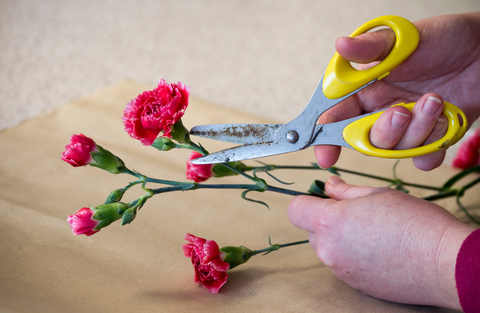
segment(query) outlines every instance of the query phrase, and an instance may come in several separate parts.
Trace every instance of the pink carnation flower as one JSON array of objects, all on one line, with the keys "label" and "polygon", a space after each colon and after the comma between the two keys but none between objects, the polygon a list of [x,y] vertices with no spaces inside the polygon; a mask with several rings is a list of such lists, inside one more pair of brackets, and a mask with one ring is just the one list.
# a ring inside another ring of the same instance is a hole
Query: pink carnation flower
[{"label": "pink carnation flower", "polygon": [[84,207],[75,214],[68,217],[67,220],[71,227],[74,235],[80,235],[84,234],[89,237],[99,231],[97,230],[92,230],[101,222],[92,218],[95,211],[89,208]]},{"label": "pink carnation flower", "polygon": [[198,158],[203,156],[199,152],[193,151],[190,156],[188,161],[187,162],[186,174],[186,178],[195,181],[196,183],[205,181],[213,175],[212,169],[213,165],[214,164],[201,164],[197,165],[192,163],[191,161]]},{"label": "pink carnation flower", "polygon": [[453,166],[462,169],[467,169],[474,166],[478,165],[480,162],[480,129],[479,129],[461,145],[452,163]]},{"label": "pink carnation flower", "polygon": [[212,240],[206,240],[187,233],[184,239],[190,242],[189,244],[183,244],[183,251],[185,256],[191,258],[191,260],[195,270],[195,282],[199,283],[206,288],[212,293],[218,293],[219,289],[225,284],[228,276],[226,272],[230,267],[228,263],[224,261],[226,254],[221,252],[216,242]]},{"label": "pink carnation flower", "polygon": [[87,137],[82,134],[77,135],[72,135],[70,139],[70,143],[64,147],[67,149],[63,152],[61,159],[75,167],[84,166],[88,164],[93,163],[94,161],[90,153],[99,151],[95,143],[91,138]]},{"label": "pink carnation flower", "polygon": [[167,84],[163,78],[158,83],[158,87],[150,91],[145,91],[129,102],[124,112],[123,120],[125,129],[132,138],[140,140],[142,144],[147,146],[152,144],[159,134],[163,132],[162,136],[170,138],[172,137],[170,133],[173,125],[181,119],[188,105],[189,88],[180,82],[177,84]]}]

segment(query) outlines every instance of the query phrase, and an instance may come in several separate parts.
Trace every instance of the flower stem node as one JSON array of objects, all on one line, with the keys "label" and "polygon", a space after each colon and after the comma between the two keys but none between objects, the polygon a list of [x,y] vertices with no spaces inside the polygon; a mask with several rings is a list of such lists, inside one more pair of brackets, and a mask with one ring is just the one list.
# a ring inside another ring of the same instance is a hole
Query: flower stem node
[{"label": "flower stem node", "polygon": [[98,151],[91,152],[91,155],[94,161],[89,165],[103,169],[111,173],[116,174],[124,173],[128,170],[122,160],[109,151],[105,149],[98,145],[97,144]]},{"label": "flower stem node", "polygon": [[250,259],[253,254],[251,250],[243,246],[226,246],[219,249],[221,253],[225,254],[225,256],[223,260],[229,264],[231,269],[237,266],[245,263]]}]

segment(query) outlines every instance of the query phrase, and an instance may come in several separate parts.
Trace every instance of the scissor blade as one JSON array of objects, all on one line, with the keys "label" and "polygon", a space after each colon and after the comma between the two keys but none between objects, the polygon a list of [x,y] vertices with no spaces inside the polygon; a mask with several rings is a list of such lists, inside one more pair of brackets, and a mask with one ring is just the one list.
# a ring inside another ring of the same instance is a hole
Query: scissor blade
[{"label": "scissor blade", "polygon": [[313,139],[308,146],[323,145],[333,145],[345,147],[352,149],[354,149],[345,139],[343,136],[343,132],[346,126],[358,120],[366,117],[376,113],[385,111],[386,109],[358,116],[345,120],[333,123],[320,125],[316,125],[315,135]]},{"label": "scissor blade", "polygon": [[323,145],[330,145],[341,146],[349,148],[352,148],[345,140],[343,136],[343,131],[346,126],[356,120],[363,116],[359,116],[354,118],[342,121],[329,124],[321,124],[316,126],[315,134],[313,139],[308,146]]},{"label": "scissor blade", "polygon": [[190,131],[191,135],[232,143],[240,144],[244,145],[261,143],[265,142],[274,141],[275,133],[283,124],[215,124],[213,125],[202,125],[193,127]]},{"label": "scissor blade", "polygon": [[[258,143],[249,144],[235,147],[216,152],[203,157],[192,160],[192,163],[197,164],[208,164],[232,162],[259,158],[281,154],[302,150],[303,149],[298,147],[281,138],[276,138],[275,140]],[[315,130],[315,134],[319,133],[324,125],[316,125]],[[276,127],[284,126],[282,124],[274,125],[276,124],[269,124]]]},{"label": "scissor blade", "polygon": [[262,144],[255,144],[239,146],[224,150],[214,153],[208,155],[204,157],[192,160],[192,163],[197,164],[203,164],[224,163],[228,162],[241,161],[249,159],[258,158],[275,155],[296,151],[299,150],[291,145],[287,146],[282,143],[275,142],[266,142]]}]

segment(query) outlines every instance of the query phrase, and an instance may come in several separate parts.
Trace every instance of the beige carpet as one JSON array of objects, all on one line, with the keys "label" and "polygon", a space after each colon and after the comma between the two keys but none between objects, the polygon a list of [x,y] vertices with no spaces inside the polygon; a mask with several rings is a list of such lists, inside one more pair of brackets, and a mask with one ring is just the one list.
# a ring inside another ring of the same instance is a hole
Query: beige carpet
[{"label": "beige carpet", "polygon": [[369,1],[341,0],[334,1],[308,0],[289,1],[285,0],[182,1],[148,0],[127,1],[109,0],[0,0],[0,129],[13,126],[22,121],[123,79],[132,79],[152,86],[161,77],[170,82],[182,81],[192,88],[193,95],[218,103],[252,112],[281,121],[289,120],[298,114],[308,100],[334,52],[334,42],[337,37],[349,34],[360,25],[373,18],[387,14],[400,15],[413,21],[436,15],[480,10],[480,0],[373,0]]}]

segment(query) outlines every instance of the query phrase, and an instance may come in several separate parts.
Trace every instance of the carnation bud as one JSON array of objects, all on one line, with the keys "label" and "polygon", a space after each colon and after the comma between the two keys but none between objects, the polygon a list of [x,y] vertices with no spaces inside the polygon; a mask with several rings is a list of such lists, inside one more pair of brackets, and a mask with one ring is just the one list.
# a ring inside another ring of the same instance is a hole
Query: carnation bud
[{"label": "carnation bud", "polygon": [[90,163],[90,165],[103,169],[109,172],[114,174],[125,173],[127,169],[123,161],[112,153],[98,145],[97,144],[98,151],[90,152],[92,157],[95,162]]},{"label": "carnation bud", "polygon": [[249,249],[243,246],[236,246],[238,247],[230,246],[226,246],[219,249],[221,253],[222,253],[226,254],[225,258],[222,260],[230,265],[230,269],[247,262],[250,259],[253,254],[253,252]]},{"label": "carnation bud", "polygon": [[122,188],[120,189],[119,189],[112,191],[105,201],[105,204],[113,203],[118,202],[121,200],[126,190],[124,189],[126,188]]},{"label": "carnation bud", "polygon": [[187,130],[183,124],[182,120],[180,119],[172,126],[171,131],[171,135],[173,139],[180,143],[188,143],[190,142],[189,131]]},{"label": "carnation bud", "polygon": [[159,137],[153,142],[152,147],[153,147],[161,151],[168,151],[176,147],[176,145],[170,138],[164,137]]},{"label": "carnation bud", "polygon": [[121,223],[122,226],[128,224],[130,224],[134,219],[136,215],[133,209],[131,208],[129,209],[128,209],[124,212]]},{"label": "carnation bud", "polygon": [[[238,175],[238,173],[224,166],[220,163],[217,164],[216,164],[212,167],[212,171],[214,175],[214,177],[218,177],[231,176]],[[238,170],[238,171],[243,172],[247,170],[247,166],[243,163],[239,161],[235,161],[237,162],[233,162],[225,163],[228,165]]]},{"label": "carnation bud", "polygon": [[94,208],[95,213],[93,214],[92,219],[100,221],[100,223],[93,230],[98,230],[109,225],[113,222],[117,220],[121,219],[125,211],[129,209],[130,206],[128,204],[120,202],[115,203],[109,203],[100,205]]}]

